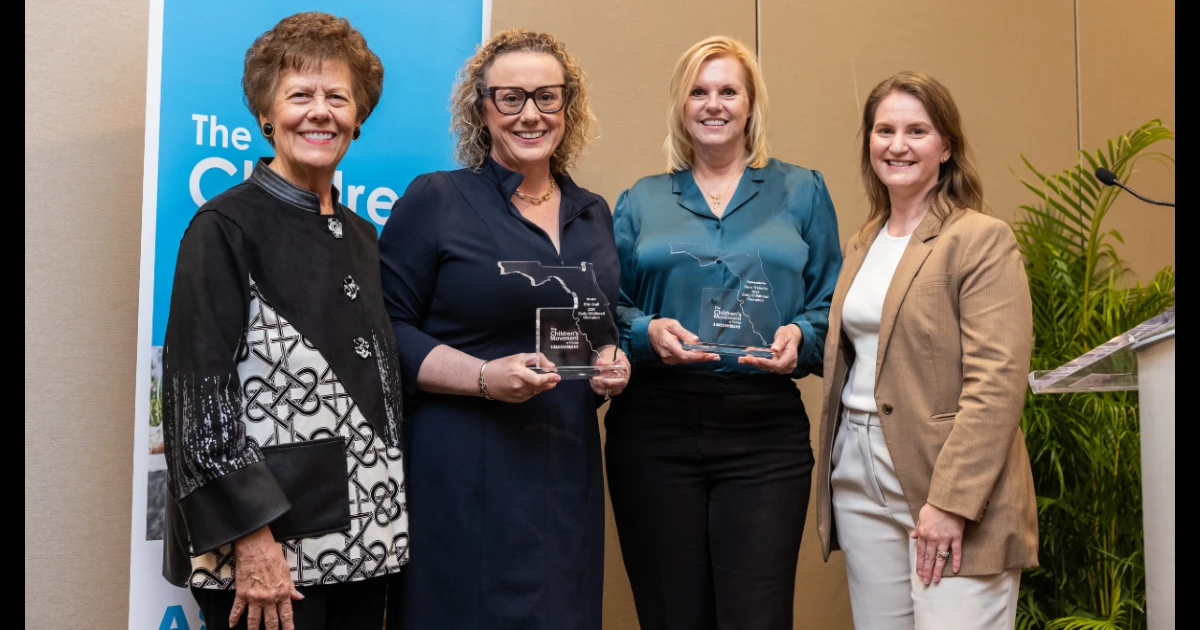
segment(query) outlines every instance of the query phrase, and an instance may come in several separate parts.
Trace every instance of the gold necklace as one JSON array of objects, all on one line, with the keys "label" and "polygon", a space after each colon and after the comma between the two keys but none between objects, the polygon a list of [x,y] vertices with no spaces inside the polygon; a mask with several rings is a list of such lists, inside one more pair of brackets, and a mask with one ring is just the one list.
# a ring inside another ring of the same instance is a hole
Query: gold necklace
[{"label": "gold necklace", "polygon": [[715,194],[708,193],[704,186],[700,184],[699,178],[694,176],[694,180],[704,195],[710,199],[714,210],[720,209],[722,203],[721,199],[729,189],[733,182],[740,180],[742,173],[739,173],[737,177],[731,179],[719,193]]},{"label": "gold necklace", "polygon": [[544,195],[537,197],[523,193],[519,189],[515,191],[515,195],[528,202],[535,204],[540,204],[548,200],[555,191],[555,181],[551,176],[548,189]]}]

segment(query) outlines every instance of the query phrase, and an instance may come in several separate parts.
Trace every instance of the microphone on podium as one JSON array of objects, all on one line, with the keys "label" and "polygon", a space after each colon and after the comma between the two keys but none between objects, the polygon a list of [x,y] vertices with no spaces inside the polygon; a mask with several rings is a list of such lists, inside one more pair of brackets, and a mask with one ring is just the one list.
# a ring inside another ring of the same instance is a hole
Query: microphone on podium
[{"label": "microphone on podium", "polygon": [[1107,186],[1116,186],[1128,192],[1140,200],[1151,204],[1175,208],[1175,203],[1155,200],[1144,197],[1132,189],[1121,183],[1115,174],[1110,170],[1103,167],[1098,167],[1095,172],[1095,176],[1099,182]]}]

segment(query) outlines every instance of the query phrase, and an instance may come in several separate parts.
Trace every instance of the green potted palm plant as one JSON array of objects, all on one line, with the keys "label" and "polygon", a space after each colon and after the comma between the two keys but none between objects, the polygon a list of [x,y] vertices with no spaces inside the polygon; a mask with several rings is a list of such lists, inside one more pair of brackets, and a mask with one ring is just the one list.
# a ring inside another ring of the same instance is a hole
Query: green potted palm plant
[{"label": "green potted palm plant", "polygon": [[[1146,626],[1138,404],[1136,391],[1107,393],[1028,395],[1022,424],[1034,472],[1039,515],[1040,567],[1025,572],[1019,603],[1018,628],[1074,629],[1140,629]],[[1077,165],[1046,176],[1023,158],[1031,176],[1021,180],[1036,199],[1021,208],[1013,227],[1026,263],[1033,303],[1034,343],[1032,370],[1048,370],[1059,366],[1175,304],[1173,265],[1160,270],[1149,283],[1129,286],[1127,267],[1114,246],[1123,242],[1118,232],[1103,228],[1103,221],[1121,189],[1101,185],[1092,175],[1097,167],[1108,168],[1125,182],[1140,160],[1151,159],[1173,164],[1173,158],[1152,148],[1161,141],[1174,141],[1174,133],[1155,120],[1112,140],[1095,152],[1080,151]]]}]

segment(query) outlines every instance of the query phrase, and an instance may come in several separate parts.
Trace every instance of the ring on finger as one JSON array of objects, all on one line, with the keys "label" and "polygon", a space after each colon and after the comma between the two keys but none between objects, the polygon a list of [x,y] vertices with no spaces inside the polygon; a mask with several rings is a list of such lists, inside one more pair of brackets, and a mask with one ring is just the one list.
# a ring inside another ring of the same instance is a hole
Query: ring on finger
[{"label": "ring on finger", "polygon": [[948,550],[939,550],[936,552],[936,556],[944,560],[951,556],[951,552]]}]

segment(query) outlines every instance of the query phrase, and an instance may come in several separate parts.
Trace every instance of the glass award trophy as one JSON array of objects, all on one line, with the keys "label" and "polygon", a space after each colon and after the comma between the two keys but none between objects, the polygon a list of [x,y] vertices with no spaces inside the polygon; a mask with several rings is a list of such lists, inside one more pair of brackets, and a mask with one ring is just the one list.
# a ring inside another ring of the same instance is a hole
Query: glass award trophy
[{"label": "glass award trophy", "polygon": [[700,315],[697,335],[701,341],[694,344],[682,344],[684,349],[733,356],[749,356],[772,358],[771,346],[782,319],[761,259],[758,252],[714,249],[704,244],[670,243],[671,255],[685,255],[695,259],[700,267],[719,266],[723,279],[723,286],[702,288],[699,298]]},{"label": "glass award trophy", "polygon": [[[609,308],[609,302],[596,281],[592,263],[584,262],[576,266],[546,266],[536,261],[503,261],[498,263],[501,275],[516,274],[527,278],[534,287],[543,287],[547,291],[565,292],[573,302],[573,306],[549,306],[536,309],[535,330],[535,347],[538,354],[537,364],[530,368],[539,373],[558,373],[562,379],[587,379],[606,374],[617,375],[626,372],[625,366],[617,365],[596,366],[596,360],[602,358],[613,360],[617,355],[618,332]],[[543,367],[541,361],[543,356],[553,364],[553,368]],[[601,354],[606,347],[606,357]]]}]

